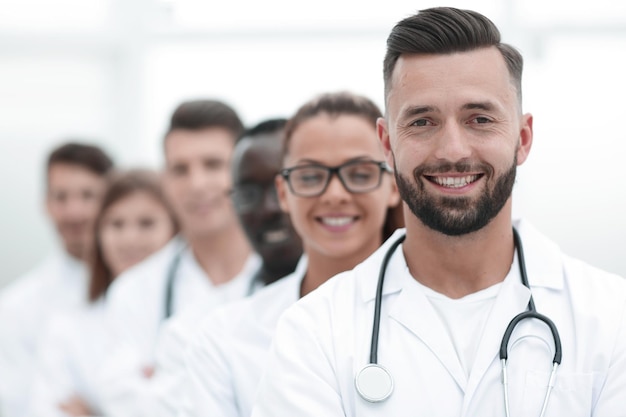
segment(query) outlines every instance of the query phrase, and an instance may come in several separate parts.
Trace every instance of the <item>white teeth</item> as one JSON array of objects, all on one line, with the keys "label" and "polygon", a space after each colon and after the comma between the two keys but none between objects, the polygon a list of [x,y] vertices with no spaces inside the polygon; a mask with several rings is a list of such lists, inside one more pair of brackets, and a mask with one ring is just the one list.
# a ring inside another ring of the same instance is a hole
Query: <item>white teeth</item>
[{"label": "white teeth", "polygon": [[353,217],[322,217],[321,219],[322,223],[333,227],[337,227],[344,226],[352,222],[353,222]]},{"label": "white teeth", "polygon": [[463,177],[433,177],[434,182],[442,186],[453,188],[460,188],[465,186],[477,180],[479,175],[468,175]]},{"label": "white teeth", "polygon": [[285,240],[289,237],[289,233],[286,229],[282,229],[280,230],[268,231],[263,234],[263,237],[266,242],[271,243],[276,243],[281,242]]}]

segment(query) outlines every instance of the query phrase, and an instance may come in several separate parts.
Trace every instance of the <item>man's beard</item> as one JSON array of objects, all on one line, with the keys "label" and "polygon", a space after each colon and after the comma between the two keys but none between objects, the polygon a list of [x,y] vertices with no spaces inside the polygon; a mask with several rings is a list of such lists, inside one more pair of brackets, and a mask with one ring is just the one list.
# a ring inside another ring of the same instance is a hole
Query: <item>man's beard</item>
[{"label": "man's beard", "polygon": [[493,179],[493,168],[487,165],[471,165],[466,163],[448,164],[435,166],[419,166],[413,171],[414,183],[395,170],[395,177],[400,195],[413,214],[429,228],[449,236],[458,236],[468,234],[479,230],[486,226],[501,210],[511,195],[516,176],[517,158],[515,155],[512,166],[495,180],[495,184],[490,188],[486,187],[482,194],[475,200],[468,197],[448,197],[434,196],[426,191],[424,181],[423,173],[453,173],[474,172],[478,170],[485,173],[485,180]]}]

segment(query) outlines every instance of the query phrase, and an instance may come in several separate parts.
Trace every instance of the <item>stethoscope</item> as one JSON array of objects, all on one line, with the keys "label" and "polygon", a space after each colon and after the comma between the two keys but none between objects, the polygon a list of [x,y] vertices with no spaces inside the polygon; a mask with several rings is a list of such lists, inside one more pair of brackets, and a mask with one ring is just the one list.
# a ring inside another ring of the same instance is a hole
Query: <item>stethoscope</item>
[{"label": "stethoscope", "polygon": [[186,250],[187,246],[182,244],[172,259],[169,266],[166,279],[166,287],[164,303],[164,320],[166,320],[172,316],[173,312],[173,299],[174,287],[179,267],[183,252]]},{"label": "stethoscope", "polygon": [[[358,372],[355,378],[355,386],[358,393],[365,400],[373,403],[385,401],[392,393],[394,388],[393,378],[388,370],[377,363],[379,334],[383,288],[385,273],[389,262],[393,254],[400,244],[404,242],[407,235],[403,235],[391,245],[384,256],[379,273],[375,301],[369,363]],[[516,326],[525,319],[538,319],[548,326],[552,334],[555,350],[552,369],[540,416],[544,416],[551,393],[554,386],[556,371],[561,362],[562,353],[560,337],[555,324],[547,317],[537,312],[531,292],[527,311],[522,312],[513,318],[507,327],[502,339],[499,353],[502,370],[502,377],[506,416],[510,417],[509,404],[507,368],[508,347],[511,336]],[[516,248],[521,278],[521,282],[530,290],[525,264],[524,255],[521,239],[517,231],[513,228],[514,241]]]},{"label": "stethoscope", "polygon": [[[163,320],[166,320],[173,315],[173,299],[175,282],[177,278],[177,274],[183,253],[187,249],[187,245],[183,244],[177,251],[170,263],[166,278],[166,285],[164,303],[164,315]],[[248,289],[245,296],[251,296],[258,284],[256,279],[251,279]]]}]

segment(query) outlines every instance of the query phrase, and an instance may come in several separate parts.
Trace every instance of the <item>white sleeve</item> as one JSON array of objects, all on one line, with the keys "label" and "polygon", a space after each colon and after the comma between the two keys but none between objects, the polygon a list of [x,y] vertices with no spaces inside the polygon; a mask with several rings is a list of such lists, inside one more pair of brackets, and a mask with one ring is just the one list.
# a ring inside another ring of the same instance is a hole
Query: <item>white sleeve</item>
[{"label": "white sleeve", "polygon": [[146,397],[148,399],[149,379],[142,371],[142,362],[144,355],[133,346],[129,344],[122,344],[115,347],[101,368],[96,378],[98,401],[103,415],[115,417],[138,417],[146,415]]},{"label": "white sleeve", "polygon": [[146,272],[142,270],[138,271],[131,270],[117,278],[113,283],[107,293],[106,306],[107,323],[117,342],[130,344],[148,352],[152,352],[154,341],[154,336],[160,324],[161,317],[157,317],[154,304],[155,290],[151,288],[145,288],[146,275],[149,275],[150,271]]},{"label": "white sleeve", "polygon": [[[126,306],[124,293],[113,294],[107,299],[106,312],[106,328],[113,342],[110,350],[103,362],[95,379],[97,387],[98,401],[102,413],[107,416],[122,417],[140,417],[148,384],[147,377],[143,374],[142,369],[152,365],[152,360],[146,352],[132,335],[133,325],[124,320],[125,316],[132,323],[132,306]],[[128,304],[132,304],[129,299]]]},{"label": "white sleeve", "polygon": [[210,321],[205,321],[201,331],[192,340],[186,353],[186,366],[187,376],[184,389],[186,393],[186,398],[178,417],[200,417],[204,416],[241,417],[237,405],[228,358],[228,331],[221,331],[216,317],[211,317]]},{"label": "white sleeve", "polygon": [[624,412],[626,383],[626,301],[621,316],[621,320],[616,337],[616,343],[613,351],[613,355],[606,379],[600,393],[598,400],[595,405],[593,413],[593,417],[619,417],[624,416]]},{"label": "white sleeve", "polygon": [[2,417],[23,416],[28,406],[28,392],[35,370],[34,366],[37,342],[37,334],[36,327],[41,315],[38,304],[32,302],[34,297],[17,295],[13,292],[9,293],[5,290],[0,293],[0,410]]},{"label": "white sleeve", "polygon": [[152,397],[153,408],[149,417],[175,417],[181,407],[185,393],[183,382],[186,376],[185,359],[185,353],[189,337],[184,321],[184,315],[170,320],[163,326],[158,339],[155,354],[155,372],[151,382],[150,396]]},{"label": "white sleeve", "polygon": [[175,417],[180,407],[184,396],[182,380],[185,376],[184,352],[186,348],[188,338],[184,324],[178,316],[165,322],[159,334],[155,349],[154,374],[148,378],[141,371],[139,365],[141,361],[140,352],[131,345],[119,346],[109,369],[105,370],[102,375],[100,398],[104,415],[118,417]]},{"label": "white sleeve", "polygon": [[[345,416],[337,380],[333,366],[332,349],[326,346],[331,329],[328,313],[321,309],[312,309],[310,314],[299,302],[285,312],[280,320],[273,340],[270,358],[257,395],[252,417],[274,417],[279,415],[305,417],[334,417]],[[323,335],[320,329],[326,329]],[[324,335],[327,340],[323,340]]]},{"label": "white sleeve", "polygon": [[65,326],[73,324],[68,321],[52,320],[48,327],[42,335],[40,348],[35,362],[36,371],[29,398],[28,417],[67,417],[59,408],[59,404],[68,398],[76,392],[76,382],[72,376],[72,352],[68,347],[71,342],[72,335],[63,330],[70,330]]},{"label": "white sleeve", "polygon": [[145,415],[146,405],[149,401],[149,378],[144,374],[144,370],[153,366],[153,342],[150,337],[154,332],[153,328],[158,325],[150,306],[151,293],[143,294],[140,287],[144,280],[142,275],[132,275],[132,269],[127,276],[123,274],[115,280],[107,294],[106,307],[106,326],[113,341],[111,350],[104,360],[96,379],[98,390],[98,402],[104,415],[116,417],[140,417]]},{"label": "white sleeve", "polygon": [[18,317],[13,310],[6,307],[3,303],[5,300],[0,297],[0,415],[5,416],[21,415],[24,411],[25,399],[24,391],[29,382],[28,379],[32,366],[32,359],[26,347],[27,345],[23,339],[23,331],[17,323],[15,323],[15,318]]}]

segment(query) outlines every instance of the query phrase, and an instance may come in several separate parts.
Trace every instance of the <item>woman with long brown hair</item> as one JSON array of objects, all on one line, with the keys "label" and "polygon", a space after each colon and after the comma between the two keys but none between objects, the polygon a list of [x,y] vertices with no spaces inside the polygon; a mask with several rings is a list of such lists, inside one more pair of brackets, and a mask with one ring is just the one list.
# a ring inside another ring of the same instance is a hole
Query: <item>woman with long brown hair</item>
[{"label": "woman with long brown hair", "polygon": [[163,247],[176,233],[179,227],[161,189],[160,178],[155,172],[144,170],[133,170],[123,173],[113,173],[96,219],[91,266],[91,275],[88,297],[89,303],[85,309],[70,315],[56,317],[42,337],[40,348],[38,374],[32,391],[30,416],[35,417],[98,415],[98,401],[93,382],[93,377],[107,352],[108,341],[105,327],[104,306],[107,289],[116,277]]}]

